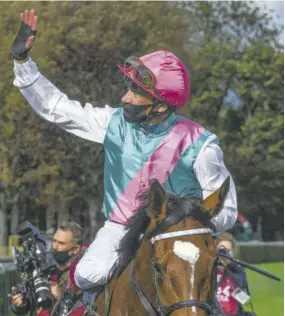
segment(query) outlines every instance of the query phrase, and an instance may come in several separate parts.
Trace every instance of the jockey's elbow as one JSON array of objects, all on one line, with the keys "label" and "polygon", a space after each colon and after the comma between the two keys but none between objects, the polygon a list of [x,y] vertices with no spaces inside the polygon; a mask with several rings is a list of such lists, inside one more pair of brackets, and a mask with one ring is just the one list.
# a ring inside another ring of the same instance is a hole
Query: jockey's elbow
[{"label": "jockey's elbow", "polygon": [[74,279],[75,283],[79,288],[83,288],[81,287],[82,283],[81,268],[79,264],[78,263],[75,269],[74,275]]},{"label": "jockey's elbow", "polygon": [[90,287],[90,283],[87,278],[86,271],[87,270],[81,262],[79,262],[76,267],[74,275],[74,280],[76,284],[79,288],[84,290],[85,289],[89,287]]}]

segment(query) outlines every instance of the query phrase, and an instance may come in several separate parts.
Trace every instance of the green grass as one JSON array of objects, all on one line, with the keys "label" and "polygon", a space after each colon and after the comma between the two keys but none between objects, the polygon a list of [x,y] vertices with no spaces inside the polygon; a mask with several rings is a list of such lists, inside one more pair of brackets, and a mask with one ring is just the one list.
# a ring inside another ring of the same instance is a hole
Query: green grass
[{"label": "green grass", "polygon": [[255,265],[280,277],[282,280],[281,282],[270,279],[255,272],[247,269],[247,274],[248,278],[249,286],[251,293],[252,301],[254,305],[254,309],[258,316],[284,316],[284,263],[269,263],[267,264],[263,264]]}]

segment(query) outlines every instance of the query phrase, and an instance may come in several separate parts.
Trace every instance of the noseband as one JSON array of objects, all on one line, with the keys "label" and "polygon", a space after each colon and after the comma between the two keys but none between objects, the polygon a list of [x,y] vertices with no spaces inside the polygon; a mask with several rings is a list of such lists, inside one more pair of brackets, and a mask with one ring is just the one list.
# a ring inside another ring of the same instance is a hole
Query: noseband
[{"label": "noseband", "polygon": [[[134,274],[135,258],[131,261],[130,274],[130,282],[132,287],[146,310],[150,316],[168,316],[175,311],[182,308],[191,307],[198,307],[204,309],[209,316],[213,310],[209,304],[196,300],[189,300],[181,301],[170,306],[166,308],[161,302],[159,297],[157,293],[157,298],[159,304],[159,308],[154,307],[151,303],[138,284],[134,278]],[[151,238],[151,242],[153,246],[153,254],[154,252],[154,245],[156,241],[177,237],[186,236],[206,234],[212,234],[213,230],[209,228],[201,228],[199,229],[192,229],[180,231],[164,233]],[[151,263],[152,261],[152,273],[155,285],[156,291],[157,292],[157,286],[156,279],[154,276],[154,267],[157,263],[152,253]]]}]

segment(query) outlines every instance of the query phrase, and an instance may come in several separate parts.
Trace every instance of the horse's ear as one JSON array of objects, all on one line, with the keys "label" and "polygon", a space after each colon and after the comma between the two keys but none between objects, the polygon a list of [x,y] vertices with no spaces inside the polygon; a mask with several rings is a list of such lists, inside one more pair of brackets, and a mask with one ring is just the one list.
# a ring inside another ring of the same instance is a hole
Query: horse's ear
[{"label": "horse's ear", "polygon": [[219,214],[222,208],[230,187],[230,176],[228,176],[223,183],[220,188],[207,197],[203,202],[203,206],[206,213],[207,211],[211,216],[215,216]]},{"label": "horse's ear", "polygon": [[148,206],[146,210],[147,214],[152,221],[152,222],[156,221],[155,222],[163,220],[166,214],[167,208],[167,195],[165,191],[158,181],[154,180],[151,184],[148,199]]}]

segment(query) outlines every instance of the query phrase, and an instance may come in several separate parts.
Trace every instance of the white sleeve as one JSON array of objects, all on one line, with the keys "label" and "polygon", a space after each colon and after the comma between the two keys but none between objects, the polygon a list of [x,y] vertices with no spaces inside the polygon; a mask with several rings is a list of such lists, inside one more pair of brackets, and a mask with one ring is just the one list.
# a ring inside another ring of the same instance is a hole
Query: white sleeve
[{"label": "white sleeve", "polygon": [[79,102],[71,100],[40,73],[35,63],[30,59],[25,63],[21,64],[14,62],[14,72],[15,76],[14,85],[20,89],[20,91],[35,112],[44,119],[57,125],[61,128],[77,136],[94,142],[103,143],[111,117],[116,109],[112,108],[107,105],[103,108],[94,107],[88,103],[83,108]]},{"label": "white sleeve", "polygon": [[[210,194],[219,189],[225,179],[230,175],[224,164],[223,159],[223,155],[222,151],[219,146],[214,140],[205,145],[201,150],[195,162],[194,167],[194,171],[202,189],[203,199],[206,199]],[[220,213],[212,219],[212,221],[216,227],[217,231],[220,232],[228,230],[232,228],[236,221],[237,217],[237,202],[236,191],[234,183],[231,176],[230,179],[230,188],[227,196],[224,203],[224,206]]]}]

